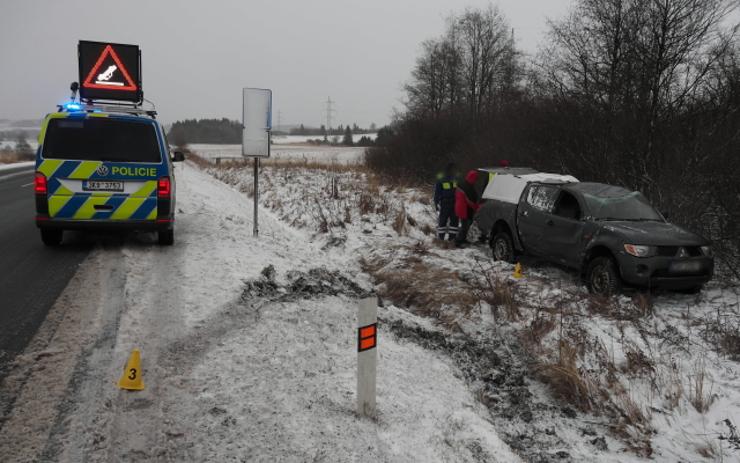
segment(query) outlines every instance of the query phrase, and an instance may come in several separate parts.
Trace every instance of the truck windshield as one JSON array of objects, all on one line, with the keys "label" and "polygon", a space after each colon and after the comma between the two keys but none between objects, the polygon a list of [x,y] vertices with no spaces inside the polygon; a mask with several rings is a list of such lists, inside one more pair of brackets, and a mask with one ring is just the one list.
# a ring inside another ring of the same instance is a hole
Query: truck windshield
[{"label": "truck windshield", "polygon": [[661,215],[656,211],[652,207],[644,196],[638,192],[631,192],[621,196],[610,196],[608,197],[583,194],[590,212],[593,218],[599,220],[654,221],[664,221]]},{"label": "truck windshield", "polygon": [[152,124],[140,122],[100,117],[81,119],[53,119],[49,121],[45,137],[43,141],[43,157],[49,159],[82,160],[123,162],[146,162],[157,163],[161,162],[161,155],[158,144],[155,130]]}]

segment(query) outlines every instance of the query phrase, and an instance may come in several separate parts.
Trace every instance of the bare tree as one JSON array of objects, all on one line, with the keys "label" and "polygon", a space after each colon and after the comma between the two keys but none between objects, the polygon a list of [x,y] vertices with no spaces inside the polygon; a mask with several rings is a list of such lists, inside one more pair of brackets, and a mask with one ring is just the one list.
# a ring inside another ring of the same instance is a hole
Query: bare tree
[{"label": "bare tree", "polygon": [[519,74],[518,58],[512,32],[506,20],[497,8],[491,6],[485,9],[467,9],[462,14],[448,18],[447,31],[442,38],[424,42],[422,52],[412,73],[412,81],[406,85],[407,107],[411,114],[438,116],[462,111],[478,120],[500,108],[506,95],[516,85]]},{"label": "bare tree", "polygon": [[405,86],[407,94],[407,108],[416,115],[437,118],[444,114],[452,112],[458,104],[458,100],[460,76],[460,57],[458,51],[450,38],[446,37],[441,39],[425,41],[422,46],[423,50],[412,73],[413,81]]},{"label": "bare tree", "polygon": [[668,156],[671,150],[658,145],[664,141],[674,115],[686,109],[705,85],[709,72],[727,52],[735,37],[735,29],[725,27],[725,21],[735,4],[728,0],[580,0],[571,15],[563,21],[551,23],[551,47],[543,55],[539,64],[545,72],[546,93],[552,98],[578,102],[592,118],[596,117],[598,140],[594,140],[591,152],[579,152],[580,160],[588,163],[586,157],[595,157],[606,170],[607,179],[621,182],[653,194],[659,194],[658,182],[667,165],[677,160]]}]

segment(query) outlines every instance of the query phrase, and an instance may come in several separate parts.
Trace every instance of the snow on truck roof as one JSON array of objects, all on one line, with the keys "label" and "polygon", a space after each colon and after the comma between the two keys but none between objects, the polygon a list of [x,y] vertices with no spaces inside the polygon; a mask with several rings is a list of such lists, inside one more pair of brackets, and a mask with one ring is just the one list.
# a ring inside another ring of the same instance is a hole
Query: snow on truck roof
[{"label": "snow on truck roof", "polygon": [[[579,181],[575,177],[568,175],[557,174],[538,172],[531,169],[517,168],[512,169],[503,169],[487,170],[492,176],[482,195],[482,199],[493,199],[515,204],[518,203],[522,193],[527,184],[534,182],[562,184],[563,183],[575,183]],[[518,171],[527,171],[521,173]]]},{"label": "snow on truck roof", "polygon": [[502,173],[513,175],[518,175],[533,174],[539,172],[534,169],[523,167],[486,167],[484,168],[478,168],[479,171],[497,174]]}]

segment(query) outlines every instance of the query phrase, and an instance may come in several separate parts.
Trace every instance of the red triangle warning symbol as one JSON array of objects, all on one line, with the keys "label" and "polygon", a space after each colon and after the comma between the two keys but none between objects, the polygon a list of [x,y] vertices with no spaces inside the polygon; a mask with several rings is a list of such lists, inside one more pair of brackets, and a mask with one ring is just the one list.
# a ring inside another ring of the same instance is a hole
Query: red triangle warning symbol
[{"label": "red triangle warning symbol", "polygon": [[[136,91],[137,87],[120,59],[114,49],[111,45],[107,45],[103,51],[83,83],[83,87],[88,88],[125,91]],[[104,63],[109,65],[103,68]]]}]

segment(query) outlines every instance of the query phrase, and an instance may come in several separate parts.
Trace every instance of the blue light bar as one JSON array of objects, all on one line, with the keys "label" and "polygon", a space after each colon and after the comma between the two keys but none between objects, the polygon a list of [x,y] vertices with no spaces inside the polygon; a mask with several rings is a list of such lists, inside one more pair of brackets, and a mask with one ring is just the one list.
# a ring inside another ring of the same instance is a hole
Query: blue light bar
[{"label": "blue light bar", "polygon": [[78,111],[82,110],[82,106],[80,104],[73,102],[69,102],[65,104],[64,103],[64,108],[68,111]]}]

